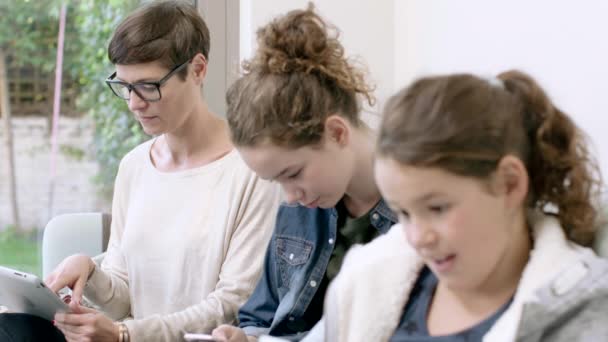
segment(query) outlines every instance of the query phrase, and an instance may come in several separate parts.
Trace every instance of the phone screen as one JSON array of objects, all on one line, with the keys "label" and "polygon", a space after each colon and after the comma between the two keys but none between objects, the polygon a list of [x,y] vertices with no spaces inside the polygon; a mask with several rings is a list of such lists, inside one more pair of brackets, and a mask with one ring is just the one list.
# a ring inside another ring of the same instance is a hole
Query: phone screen
[{"label": "phone screen", "polygon": [[191,333],[187,333],[183,336],[185,340],[191,342],[206,341],[217,342],[219,341],[215,339],[211,336],[213,335],[205,334]]}]

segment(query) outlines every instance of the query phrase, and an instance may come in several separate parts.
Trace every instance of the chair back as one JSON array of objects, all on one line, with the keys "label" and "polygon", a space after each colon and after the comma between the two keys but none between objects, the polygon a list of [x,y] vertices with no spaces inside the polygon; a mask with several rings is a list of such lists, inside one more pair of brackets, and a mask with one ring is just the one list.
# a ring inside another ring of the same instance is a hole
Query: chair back
[{"label": "chair back", "polygon": [[60,262],[70,255],[80,253],[93,257],[102,253],[106,250],[110,232],[110,226],[111,216],[103,213],[72,213],[59,215],[51,219],[45,227],[43,235],[42,249],[43,277],[51,273]]}]

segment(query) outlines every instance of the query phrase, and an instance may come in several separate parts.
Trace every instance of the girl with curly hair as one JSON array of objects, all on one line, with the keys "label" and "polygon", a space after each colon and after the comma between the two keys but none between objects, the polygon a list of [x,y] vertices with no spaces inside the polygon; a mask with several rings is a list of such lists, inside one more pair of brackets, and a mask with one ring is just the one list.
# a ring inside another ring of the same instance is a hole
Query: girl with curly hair
[{"label": "girl with curly hair", "polygon": [[247,164],[262,178],[276,181],[281,184],[287,200],[279,209],[275,230],[267,250],[263,275],[251,297],[239,311],[239,327],[221,326],[213,332],[217,339],[232,341],[256,340],[261,334],[301,339],[317,322],[323,313],[323,301],[328,282],[337,274],[346,250],[353,244],[364,243],[385,232],[396,222],[396,218],[383,201],[373,178],[373,148],[376,137],[360,117],[362,99],[373,102],[370,86],[365,83],[363,72],[346,57],[334,29],[310,8],[306,10],[295,10],[272,21],[257,32],[258,49],[254,57],[244,64],[245,73],[229,90],[227,95],[228,109],[227,116],[233,142]]}]

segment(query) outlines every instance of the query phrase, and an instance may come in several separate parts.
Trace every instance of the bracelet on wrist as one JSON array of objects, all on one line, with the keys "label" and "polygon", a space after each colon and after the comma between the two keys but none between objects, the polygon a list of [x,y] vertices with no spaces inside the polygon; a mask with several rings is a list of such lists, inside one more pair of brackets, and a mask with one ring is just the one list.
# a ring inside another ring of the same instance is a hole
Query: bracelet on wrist
[{"label": "bracelet on wrist", "polygon": [[118,323],[119,333],[119,337],[118,342],[129,342],[130,340],[130,338],[127,326],[123,323]]}]

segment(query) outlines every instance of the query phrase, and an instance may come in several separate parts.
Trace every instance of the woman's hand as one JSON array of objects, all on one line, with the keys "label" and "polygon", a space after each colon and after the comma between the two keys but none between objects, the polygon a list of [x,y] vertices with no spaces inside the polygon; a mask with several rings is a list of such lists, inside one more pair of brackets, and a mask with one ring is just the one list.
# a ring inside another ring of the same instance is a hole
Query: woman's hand
[{"label": "woman's hand", "polygon": [[45,282],[52,291],[56,293],[67,285],[72,291],[71,301],[79,305],[81,301],[84,288],[89,277],[95,266],[91,258],[85,255],[72,255],[60,263],[57,267],[45,280]]},{"label": "woman's hand", "polygon": [[55,314],[54,324],[64,335],[68,342],[84,341],[97,342],[117,342],[119,338],[119,328],[112,320],[95,310],[80,306],[73,302],[69,305],[73,313],[59,313]]},{"label": "woman's hand", "polygon": [[238,327],[233,326],[229,325],[222,325],[213,330],[212,335],[217,340],[224,342],[246,342],[257,341],[257,339],[253,337],[248,338],[245,334],[243,330]]}]

